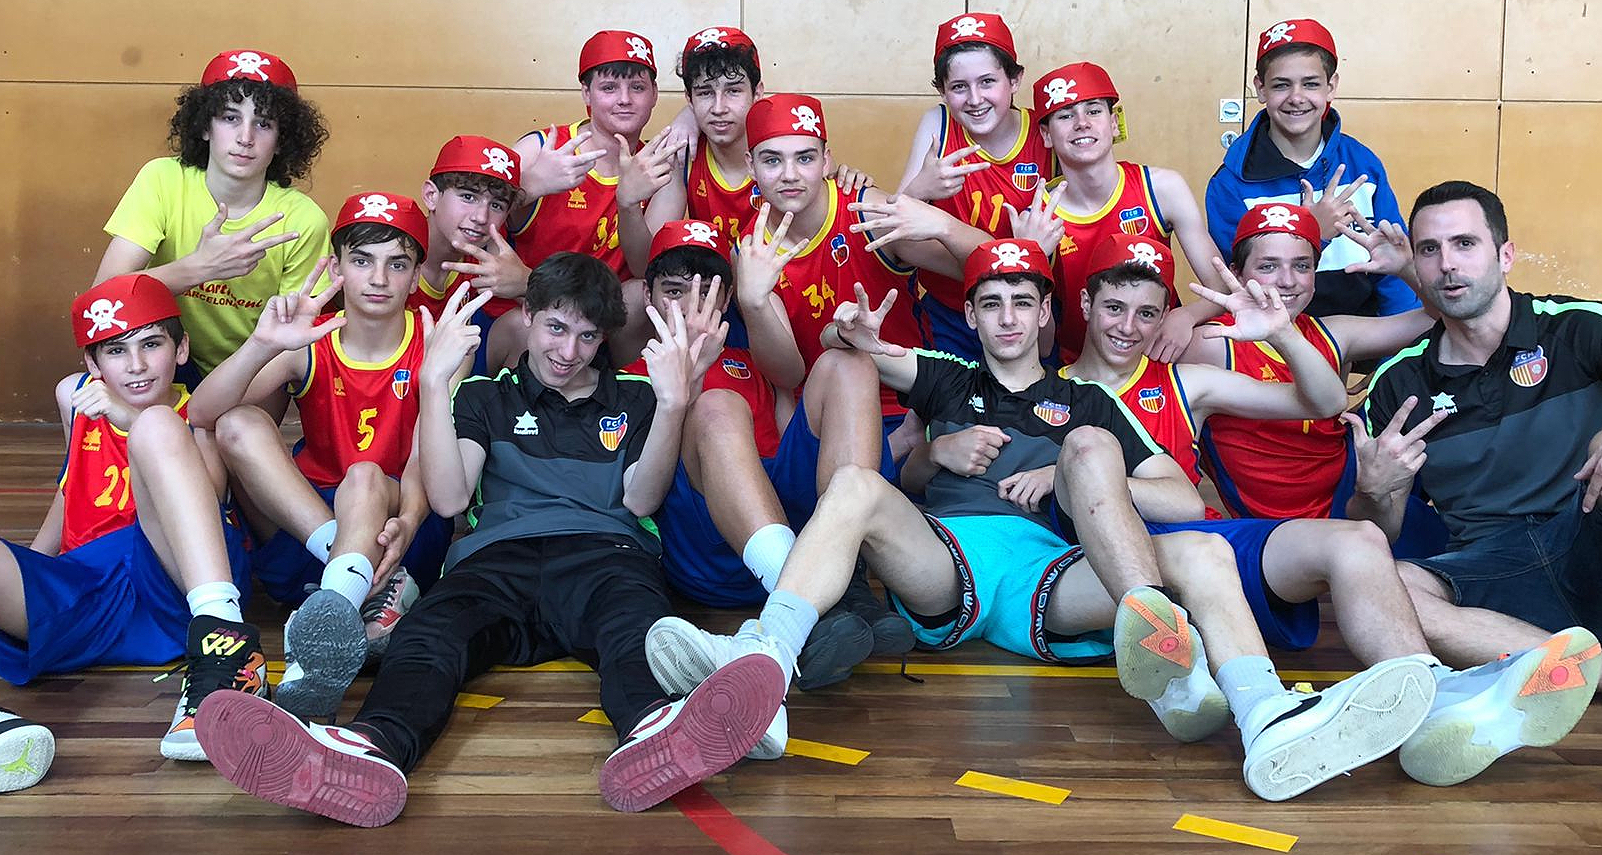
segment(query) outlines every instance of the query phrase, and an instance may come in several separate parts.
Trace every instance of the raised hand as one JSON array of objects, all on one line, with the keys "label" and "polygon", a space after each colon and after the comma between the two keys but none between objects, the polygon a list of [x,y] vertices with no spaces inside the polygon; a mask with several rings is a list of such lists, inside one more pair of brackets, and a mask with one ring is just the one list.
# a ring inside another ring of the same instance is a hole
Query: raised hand
[{"label": "raised hand", "polygon": [[1340,224],[1362,216],[1351,199],[1355,192],[1369,180],[1367,174],[1361,175],[1343,191],[1338,185],[1346,167],[1342,164],[1337,166],[1319,199],[1314,200],[1315,191],[1310,182],[1301,178],[1301,204],[1312,212],[1319,224],[1322,238],[1328,240],[1340,234]]},{"label": "raised hand", "polygon": [[1189,283],[1190,290],[1198,296],[1218,306],[1234,316],[1235,324],[1231,326],[1209,325],[1202,328],[1201,337],[1208,339],[1222,338],[1243,341],[1262,341],[1292,328],[1292,320],[1277,289],[1263,287],[1255,280],[1250,279],[1243,285],[1219,257],[1210,259],[1215,271],[1228,289],[1228,293],[1220,293],[1197,283]]},{"label": "raised hand", "polygon": [[692,371],[691,381],[698,383],[722,352],[730,324],[722,320],[723,284],[720,276],[714,276],[706,293],[702,296],[701,277],[697,273],[691,280],[689,292],[681,301],[684,305],[684,318],[686,339],[690,341],[705,340]]},{"label": "raised hand", "polygon": [[770,240],[766,237],[770,228],[771,205],[764,201],[759,210],[757,221],[752,233],[740,239],[739,250],[735,263],[737,294],[741,306],[766,306],[767,297],[776,287],[786,261],[781,251],[794,215],[785,212]]},{"label": "raised hand", "polygon": [[1013,237],[1032,240],[1050,257],[1054,256],[1065,232],[1065,222],[1055,214],[1066,193],[1066,182],[1060,182],[1048,197],[1043,183],[1037,184],[1036,193],[1030,204],[1021,212],[1014,208],[1008,203],[1002,203],[1011,224]]},{"label": "raised hand", "polygon": [[952,197],[963,189],[966,176],[986,169],[989,164],[982,162],[959,165],[961,160],[981,150],[981,146],[973,145],[944,156],[939,156],[940,140],[937,135],[932,141],[919,171],[903,190],[904,194],[926,201],[930,201]]},{"label": "raised hand", "polygon": [[203,227],[200,239],[192,258],[200,273],[200,281],[225,280],[247,275],[262,261],[268,249],[298,239],[299,232],[289,232],[255,240],[264,231],[285,218],[282,212],[272,214],[236,232],[223,234],[222,227],[229,217],[226,205],[219,203],[216,217]]},{"label": "raised hand", "polygon": [[577,187],[583,180],[595,162],[604,157],[607,152],[599,150],[579,154],[576,150],[592,137],[592,132],[584,131],[574,136],[566,143],[558,147],[553,145],[554,135],[548,134],[544,135],[537,153],[523,173],[525,189],[536,197]]},{"label": "raised hand", "polygon": [[1366,273],[1380,275],[1393,275],[1407,278],[1413,266],[1414,259],[1410,240],[1400,225],[1383,220],[1376,226],[1358,213],[1353,220],[1340,222],[1341,233],[1363,247],[1369,253],[1369,260],[1348,265],[1343,270],[1347,273]]},{"label": "raised hand", "polygon": [[71,405],[74,412],[92,420],[104,417],[114,426],[125,431],[129,428],[136,414],[132,409],[114,396],[104,382],[99,379],[90,379],[76,389],[71,396]]},{"label": "raised hand", "polygon": [[490,228],[490,246],[480,247],[457,240],[452,240],[452,245],[466,260],[442,263],[442,269],[473,277],[467,284],[477,291],[488,291],[498,298],[515,299],[522,297],[526,292],[528,276],[531,272],[497,228]]},{"label": "raised hand", "polygon": [[899,345],[882,341],[879,335],[884,320],[897,299],[898,291],[890,290],[878,308],[874,309],[862,284],[857,281],[854,286],[856,302],[842,302],[836,308],[833,322],[841,339],[852,347],[870,354],[880,354],[893,357],[906,355],[907,349]]},{"label": "raised hand", "polygon": [[1045,498],[1051,495],[1054,489],[1054,467],[1048,466],[1035,469],[1014,473],[1001,481],[998,486],[998,496],[1029,512],[1038,513]]},{"label": "raised hand", "polygon": [[330,256],[319,260],[298,291],[285,295],[275,295],[268,300],[252,334],[253,339],[278,350],[287,351],[305,347],[319,340],[334,330],[344,326],[346,321],[344,317],[331,318],[321,323],[314,323],[332,297],[342,289],[343,277],[336,272],[331,277],[331,286],[313,297],[312,290],[334,259]]},{"label": "raised hand", "polygon": [[930,444],[930,460],[943,468],[956,474],[970,477],[984,474],[999,455],[1003,446],[1011,439],[1001,428],[985,425],[978,425],[937,437]]},{"label": "raised hand", "polygon": [[841,164],[836,171],[834,179],[839,187],[846,192],[853,194],[865,188],[875,186],[876,182],[869,174],[845,164]]},{"label": "raised hand", "polygon": [[434,387],[447,387],[456,372],[482,344],[482,330],[472,322],[475,313],[494,296],[488,291],[482,291],[467,301],[470,285],[462,285],[449,298],[438,320],[434,319],[426,307],[420,309],[425,340],[423,361],[419,370],[421,382]]},{"label": "raised hand", "polygon": [[1363,418],[1349,412],[1341,415],[1342,420],[1352,427],[1351,433],[1358,463],[1357,491],[1370,495],[1389,495],[1410,489],[1414,478],[1426,461],[1424,437],[1449,415],[1446,409],[1438,409],[1408,432],[1402,429],[1418,402],[1417,396],[1409,396],[1379,435],[1371,438]]},{"label": "raised hand", "polygon": [[614,135],[619,147],[619,179],[617,187],[617,201],[620,206],[638,205],[648,200],[672,179],[675,164],[689,143],[670,126],[634,154],[630,154],[627,140],[621,135]]},{"label": "raised hand", "polygon": [[889,196],[882,202],[853,202],[848,205],[848,210],[866,215],[861,221],[850,225],[849,230],[855,233],[874,232],[879,235],[864,247],[869,253],[901,240],[915,241],[940,238],[950,218],[948,214],[911,196],[903,194]]},{"label": "raised hand", "polygon": [[701,353],[708,343],[705,332],[691,340],[687,332],[684,314],[677,301],[670,306],[669,320],[665,320],[654,306],[647,305],[646,313],[656,331],[656,337],[647,342],[642,355],[645,360],[658,407],[664,409],[682,409],[690,400],[698,378],[694,371]]}]

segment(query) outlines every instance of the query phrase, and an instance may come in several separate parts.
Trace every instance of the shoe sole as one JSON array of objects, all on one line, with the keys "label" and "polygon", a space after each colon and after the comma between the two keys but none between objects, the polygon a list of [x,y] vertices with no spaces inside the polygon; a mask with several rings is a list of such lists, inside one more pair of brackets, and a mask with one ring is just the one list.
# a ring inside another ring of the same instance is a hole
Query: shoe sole
[{"label": "shoe sole", "polygon": [[[1563,739],[1584,715],[1595,693],[1602,664],[1596,636],[1583,628],[1565,632],[1549,657],[1547,644],[1521,655],[1509,668],[1509,673],[1486,691],[1431,716],[1402,746],[1399,759],[1405,772],[1416,781],[1435,786],[1450,786],[1476,777],[1499,758],[1523,746],[1547,747]],[[1573,675],[1558,670],[1577,667],[1583,682],[1573,683]]]},{"label": "shoe sole", "polygon": [[671,724],[612,757],[602,767],[599,778],[601,796],[611,807],[624,812],[639,812],[659,804],[686,788],[722,771],[744,757],[761,739],[783,699],[785,686],[783,671],[769,655],[754,653],[740,657],[712,674],[696,690]]},{"label": "shoe sole", "polygon": [[[1185,678],[1191,671],[1193,643],[1188,633],[1182,637],[1177,633],[1181,618],[1172,603],[1158,591],[1137,589],[1124,596],[1117,609],[1114,628],[1115,663],[1120,683],[1128,695],[1151,702],[1161,698],[1171,680]],[[1190,633],[1195,631],[1185,622]]]},{"label": "shoe sole", "polygon": [[35,785],[47,774],[55,755],[55,743],[53,735],[49,729],[39,724],[26,723],[0,731],[0,793],[16,791]]},{"label": "shoe sole", "polygon": [[366,660],[367,642],[364,625],[356,608],[334,591],[318,591],[305,601],[286,633],[286,649],[291,649],[305,674],[300,679],[279,684],[277,692],[278,705],[295,714],[306,717],[327,717],[336,714],[346,692]]},{"label": "shoe sole", "polygon": [[261,698],[240,691],[209,695],[202,703],[196,716],[196,733],[219,774],[245,792],[264,800],[361,827],[378,827],[393,821],[404,807],[407,796],[406,778],[392,767],[378,761],[342,753],[318,742],[292,714]]},{"label": "shoe sole", "polygon": [[689,694],[709,675],[717,669],[712,657],[700,644],[704,637],[699,629],[681,618],[665,618],[654,623],[646,637],[646,649],[648,665],[659,686],[670,696],[681,697]]},{"label": "shoe sole", "polygon": [[1269,801],[1282,801],[1296,796],[1328,780],[1381,757],[1396,749],[1415,731],[1429,711],[1434,695],[1434,680],[1427,666],[1417,660],[1401,660],[1371,669],[1321,725],[1255,759],[1249,758],[1244,769],[1247,786],[1259,797]]},{"label": "shoe sole", "polygon": [[843,610],[825,616],[819,620],[799,654],[796,669],[796,685],[804,691],[819,689],[843,681],[849,677],[853,668],[872,655],[875,643],[873,629],[859,615]]},{"label": "shoe sole", "polygon": [[[186,762],[206,762],[208,758],[204,750],[197,741],[191,739],[179,740],[172,739],[170,734],[163,738],[160,745],[160,752],[163,758]],[[194,732],[188,731],[192,738]]]}]

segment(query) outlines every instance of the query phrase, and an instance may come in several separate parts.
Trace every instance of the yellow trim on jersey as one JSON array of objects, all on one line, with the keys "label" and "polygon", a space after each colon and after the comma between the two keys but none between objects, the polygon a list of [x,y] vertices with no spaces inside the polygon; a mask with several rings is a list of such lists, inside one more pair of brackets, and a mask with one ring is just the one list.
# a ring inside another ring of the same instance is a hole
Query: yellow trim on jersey
[{"label": "yellow trim on jersey", "polygon": [[459,275],[459,271],[445,271],[444,284],[443,290],[437,290],[419,273],[419,288],[424,294],[433,299],[447,299]]},{"label": "yellow trim on jersey", "polygon": [[1146,369],[1149,363],[1149,357],[1142,355],[1134,370],[1129,376],[1123,384],[1114,391],[1114,396],[1121,396],[1131,389],[1139,378],[1143,376]]},{"label": "yellow trim on jersey", "polygon": [[[174,411],[182,409],[189,399],[190,395],[188,388],[182,384],[174,383],[169,387],[177,393],[177,398],[171,406]],[[105,424],[114,434],[125,439],[129,435],[126,431],[119,429],[108,419]],[[74,419],[77,414],[74,410]]]},{"label": "yellow trim on jersey", "polygon": [[317,363],[316,355],[317,351],[315,344],[305,347],[307,354],[307,367],[304,375],[297,390],[294,380],[290,382],[285,386],[296,400],[303,398],[311,388],[316,373]]},{"label": "yellow trim on jersey", "polygon": [[747,189],[753,183],[754,178],[748,175],[738,186],[731,186],[725,179],[720,171],[710,143],[706,143],[700,147],[700,152],[704,158],[707,165],[709,174],[713,177],[716,184],[723,190],[727,192],[735,192]]},{"label": "yellow trim on jersey", "polygon": [[[345,366],[358,370],[385,370],[396,364],[408,348],[414,336],[416,314],[410,310],[404,310],[405,326],[402,339],[394,351],[382,361],[366,362],[351,359],[343,350],[340,335],[341,330],[336,329],[331,334],[331,343],[334,354]],[[341,311],[336,316],[344,316],[345,312]]]},{"label": "yellow trim on jersey", "polygon": [[1198,466],[1200,462],[1200,451],[1198,443],[1199,435],[1199,428],[1195,420],[1185,387],[1179,373],[1179,366],[1170,362],[1165,368],[1170,378],[1171,385],[1179,399],[1178,404],[1180,406],[1192,439],[1191,443]]},{"label": "yellow trim on jersey", "polygon": [[[1004,165],[1016,159],[1022,151],[1028,140],[1028,134],[1034,130],[1030,123],[1028,109],[1014,107],[1013,111],[1020,113],[1020,125],[1017,137],[1008,153],[1001,157],[993,157],[981,146],[977,154],[991,164]],[[977,144],[958,119],[957,123],[965,141],[965,147]]]},{"label": "yellow trim on jersey", "polygon": [[[788,261],[805,257],[823,243],[826,236],[832,232],[838,212],[839,191],[834,179],[825,179],[823,190],[828,200],[829,210],[820,228],[801,249],[791,254],[778,253]],[[764,233],[767,241],[772,241],[772,233],[765,228]]]},{"label": "yellow trim on jersey", "polygon": [[[1088,215],[1076,215],[1060,205],[1056,209],[1055,213],[1057,217],[1065,222],[1079,225],[1087,225],[1094,224],[1110,214],[1123,194],[1126,186],[1127,174],[1120,165],[1115,164],[1118,176],[1117,182],[1109,197],[1100,210]],[[1048,191],[1054,190],[1057,183],[1064,179],[1059,177],[1048,183]]]},{"label": "yellow trim on jersey", "polygon": [[[1136,164],[1143,178],[1142,185],[1142,196],[1150,213],[1151,220],[1159,235],[1166,238],[1172,234],[1171,230],[1165,226],[1159,205],[1155,197],[1155,191],[1150,172],[1150,168],[1143,164]],[[1122,166],[1119,170],[1122,174]]]},{"label": "yellow trim on jersey", "polygon": [[[605,186],[613,186],[617,184],[620,176],[607,177],[600,174],[594,166],[587,172],[588,176]],[[576,121],[568,126],[570,140],[578,135],[580,126],[590,121],[589,119]],[[586,153],[581,146],[575,146],[574,155]]]}]

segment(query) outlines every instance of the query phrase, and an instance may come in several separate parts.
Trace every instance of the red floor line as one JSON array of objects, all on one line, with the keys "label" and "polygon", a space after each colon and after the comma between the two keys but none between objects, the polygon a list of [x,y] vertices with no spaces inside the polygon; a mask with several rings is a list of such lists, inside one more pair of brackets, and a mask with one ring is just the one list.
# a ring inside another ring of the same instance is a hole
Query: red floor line
[{"label": "red floor line", "polygon": [[671,798],[675,806],[708,837],[731,855],[786,855],[782,851],[757,833],[729,811],[699,785],[694,785]]}]

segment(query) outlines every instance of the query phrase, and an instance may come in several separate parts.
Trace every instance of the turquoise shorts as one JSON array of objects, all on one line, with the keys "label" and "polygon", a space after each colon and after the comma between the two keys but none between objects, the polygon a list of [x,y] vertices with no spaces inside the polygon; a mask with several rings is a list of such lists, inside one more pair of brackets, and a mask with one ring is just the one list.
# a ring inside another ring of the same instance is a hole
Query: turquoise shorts
[{"label": "turquoise shorts", "polygon": [[1069,637],[1048,638],[1044,625],[1048,599],[1064,572],[1084,555],[1081,547],[1069,544],[1042,526],[1016,515],[997,515],[936,518],[926,514],[930,527],[949,549],[962,586],[959,613],[955,619],[939,627],[929,628],[892,593],[889,600],[896,610],[911,621],[920,648],[940,650],[951,648],[970,638],[982,638],[1006,650],[1045,661],[1068,664],[1085,664],[1103,660],[1112,655],[1111,628]]}]

